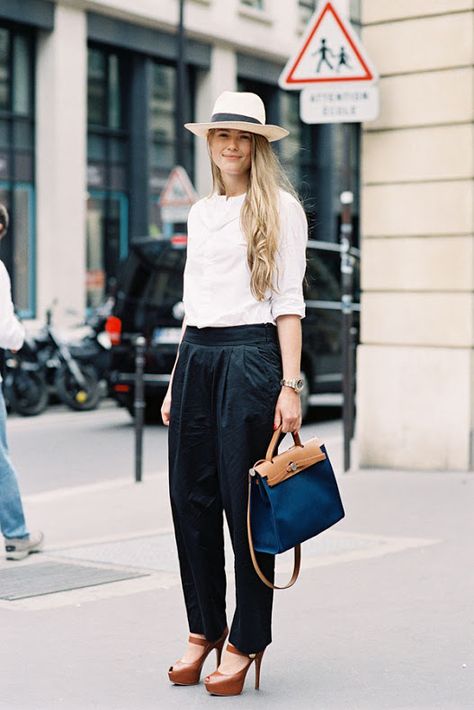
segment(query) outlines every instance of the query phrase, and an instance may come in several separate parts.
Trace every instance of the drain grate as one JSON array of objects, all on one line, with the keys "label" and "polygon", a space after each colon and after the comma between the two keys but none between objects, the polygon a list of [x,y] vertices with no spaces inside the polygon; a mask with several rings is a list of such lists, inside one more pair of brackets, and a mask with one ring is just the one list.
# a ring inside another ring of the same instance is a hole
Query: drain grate
[{"label": "drain grate", "polygon": [[[175,542],[173,534],[160,534],[125,540],[116,541],[105,543],[100,543],[64,550],[58,553],[64,558],[92,563],[101,563],[119,565],[145,570],[176,573],[178,569],[177,555]],[[377,538],[362,538],[358,536],[339,532],[319,536],[304,543],[303,552],[303,557],[305,561],[311,556],[322,557],[326,555],[339,555],[383,548],[385,540]],[[229,570],[233,568],[232,563],[232,550],[226,530],[226,559],[228,563]]]},{"label": "drain grate", "polygon": [[121,569],[104,568],[92,565],[72,564],[57,562],[46,562],[44,563],[32,563],[14,568],[0,569],[0,599],[11,601],[99,585],[147,576],[146,573],[137,572]]},{"label": "drain grate", "polygon": [[91,563],[101,563],[119,565],[143,570],[177,572],[178,565],[175,541],[173,534],[159,534],[126,540],[122,540],[105,543],[98,543],[60,551],[61,557],[80,560]]}]

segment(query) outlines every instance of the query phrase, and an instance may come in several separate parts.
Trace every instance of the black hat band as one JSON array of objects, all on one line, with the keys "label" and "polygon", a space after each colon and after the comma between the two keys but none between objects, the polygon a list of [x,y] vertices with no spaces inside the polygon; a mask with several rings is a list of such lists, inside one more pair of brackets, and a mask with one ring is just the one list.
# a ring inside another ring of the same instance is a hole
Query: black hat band
[{"label": "black hat band", "polygon": [[236,121],[243,122],[252,123],[260,125],[265,125],[256,118],[244,115],[231,113],[217,113],[212,115],[211,122],[232,121]]}]

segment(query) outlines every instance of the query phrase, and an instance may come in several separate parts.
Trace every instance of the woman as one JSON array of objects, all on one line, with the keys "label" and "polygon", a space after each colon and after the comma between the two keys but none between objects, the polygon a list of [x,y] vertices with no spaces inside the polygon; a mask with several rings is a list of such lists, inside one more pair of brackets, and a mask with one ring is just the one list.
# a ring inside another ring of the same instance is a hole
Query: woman
[{"label": "woman", "polygon": [[[0,529],[5,538],[6,560],[22,560],[30,554],[37,553],[42,549],[44,537],[42,532],[29,533],[26,525],[22,501],[15,470],[13,467],[8,448],[6,426],[6,408],[1,384],[2,378],[0,372]],[[15,316],[14,307],[11,296],[11,288],[9,275],[2,261],[0,259],[0,349],[11,349],[14,353],[22,347],[25,335],[24,328]],[[9,216],[5,206],[0,203],[0,241],[7,235],[9,222]]]},{"label": "woman", "polygon": [[[307,219],[269,144],[288,135],[286,129],[266,124],[264,104],[256,94],[241,92],[225,92],[217,99],[210,123],[185,124],[197,136],[207,137],[213,180],[213,193],[192,206],[188,220],[188,248],[184,279],[184,323],[178,354],[162,409],[162,421],[169,426],[169,467],[171,504],[190,635],[184,656],[169,669],[169,679],[176,684],[198,684],[204,660],[213,649],[217,651],[218,669],[204,680],[208,691],[217,695],[233,695],[241,693],[248,668],[255,660],[257,688],[263,651],[271,641],[272,591],[259,580],[251,563],[246,531],[247,476],[250,465],[263,456],[273,429],[282,424],[282,433],[298,431],[301,425],[300,389],[301,323],[305,310],[302,290],[307,236]],[[226,650],[222,653],[227,633],[225,606],[226,580],[224,566],[223,510],[226,516],[235,556],[236,607]],[[259,553],[258,561],[269,580],[274,578],[274,556]]]}]

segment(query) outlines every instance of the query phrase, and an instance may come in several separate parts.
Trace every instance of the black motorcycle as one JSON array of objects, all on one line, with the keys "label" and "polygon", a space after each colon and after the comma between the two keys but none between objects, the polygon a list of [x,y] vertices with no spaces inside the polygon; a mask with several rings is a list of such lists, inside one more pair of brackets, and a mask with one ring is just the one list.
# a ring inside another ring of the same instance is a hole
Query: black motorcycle
[{"label": "black motorcycle", "polygon": [[64,341],[53,328],[51,322],[51,310],[47,310],[46,324],[35,339],[38,350],[38,356],[45,369],[47,382],[63,403],[77,411],[89,411],[97,407],[101,397],[98,372],[88,359],[87,354],[82,358],[78,350]]},{"label": "black motorcycle", "polygon": [[[69,331],[68,346],[72,355],[77,361],[92,366],[95,370],[99,381],[103,396],[107,396],[109,392],[109,377],[111,358],[111,342],[110,337],[106,330],[106,323],[111,311],[114,301],[111,295],[101,304],[89,313],[83,323],[78,325],[80,336],[76,337],[74,329]],[[68,310],[69,315],[78,315],[74,310]]]},{"label": "black motorcycle", "polygon": [[20,351],[15,352],[9,351],[5,352],[3,388],[6,402],[9,409],[23,416],[31,416],[39,414],[47,408],[49,399],[46,368],[39,358],[35,339],[27,337]]},{"label": "black motorcycle", "polygon": [[17,352],[6,351],[4,361],[3,386],[6,403],[9,409],[24,416],[36,415],[45,410],[52,397],[77,411],[88,411],[97,407],[101,398],[108,393],[108,376],[110,361],[110,342],[104,328],[107,315],[107,302],[104,313],[99,308],[86,322],[89,331],[77,342],[69,342],[59,336],[52,325],[52,309],[47,309],[45,325],[35,337],[26,337],[23,347]]}]

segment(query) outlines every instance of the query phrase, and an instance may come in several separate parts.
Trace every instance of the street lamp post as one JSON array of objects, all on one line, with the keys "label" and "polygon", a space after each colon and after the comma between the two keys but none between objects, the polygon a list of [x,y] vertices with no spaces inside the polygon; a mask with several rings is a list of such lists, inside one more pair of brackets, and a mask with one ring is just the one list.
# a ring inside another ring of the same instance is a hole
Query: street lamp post
[{"label": "street lamp post", "polygon": [[179,0],[179,17],[177,39],[177,84],[176,107],[176,164],[184,166],[184,127],[183,129],[184,119],[185,91],[186,75],[185,50],[186,41],[184,23],[184,8],[185,0]]}]

